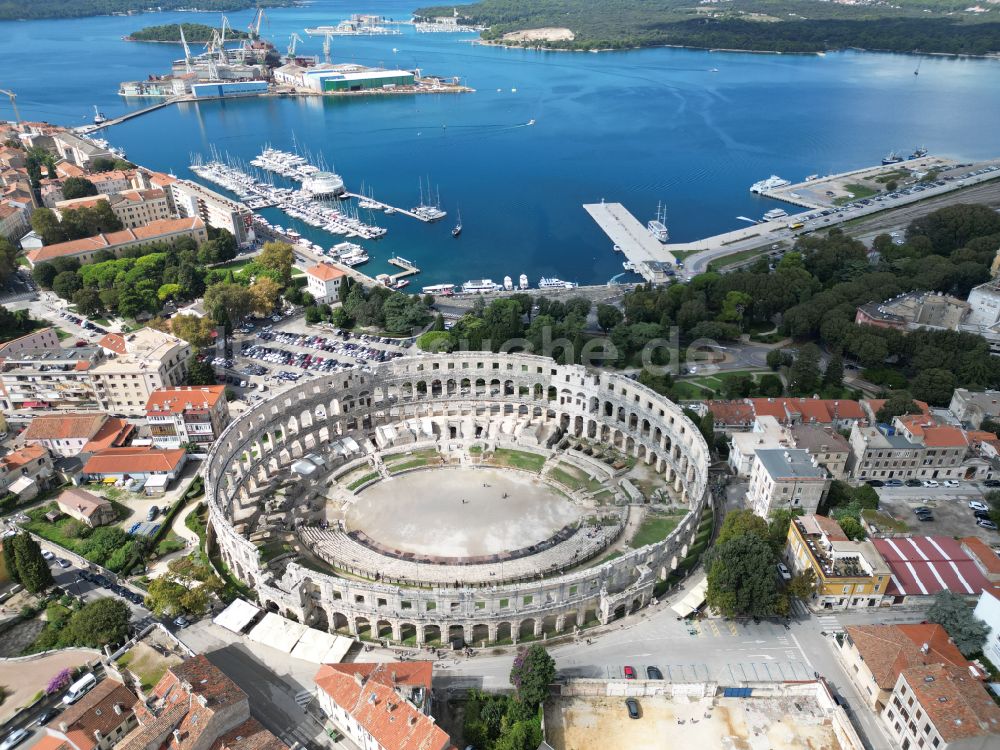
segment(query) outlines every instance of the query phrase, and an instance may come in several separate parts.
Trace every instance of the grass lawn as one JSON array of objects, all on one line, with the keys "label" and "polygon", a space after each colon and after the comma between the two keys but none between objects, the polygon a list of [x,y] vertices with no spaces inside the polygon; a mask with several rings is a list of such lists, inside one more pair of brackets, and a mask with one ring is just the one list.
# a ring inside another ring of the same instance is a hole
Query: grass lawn
[{"label": "grass lawn", "polygon": [[721,389],[726,378],[732,376],[749,376],[756,382],[762,376],[769,373],[766,371],[721,371],[715,374],[692,377],[681,380],[675,381],[675,386],[681,386],[686,384],[689,388],[681,388],[677,393],[682,394],[695,394],[690,397],[685,395],[681,398],[709,398],[717,394]]},{"label": "grass lawn", "polygon": [[490,463],[502,466],[526,470],[538,473],[541,469],[547,457],[537,454],[509,449],[497,449],[493,454]]},{"label": "grass lawn", "polygon": [[551,467],[546,473],[550,477],[573,490],[585,489],[591,492],[596,492],[600,490],[604,487],[603,483],[591,478],[577,468],[560,463]]},{"label": "grass lawn", "polygon": [[44,516],[48,511],[57,510],[57,505],[53,502],[40,507],[34,508],[25,512],[31,520],[24,527],[41,537],[75,552],[82,543],[82,539],[73,534],[73,529],[82,527],[86,529],[85,525],[78,521],[67,516],[53,523],[46,520]]},{"label": "grass lawn", "polygon": [[413,458],[412,460],[391,463],[386,466],[390,474],[397,474],[412,469],[428,465],[431,463],[432,459],[428,458]]},{"label": "grass lawn", "polygon": [[143,691],[147,692],[158,683],[169,667],[178,664],[182,661],[179,657],[172,655],[164,657],[144,643],[139,643],[123,655],[116,661],[116,665],[121,668],[126,668],[134,674],[140,680]]},{"label": "grass lawn", "polygon": [[57,337],[60,341],[73,337],[73,334],[64,330],[60,328],[56,327],[55,330]]},{"label": "grass lawn", "polygon": [[380,476],[379,472],[371,472],[363,476],[347,485],[347,489],[352,491],[357,489]]},{"label": "grass lawn", "polygon": [[427,463],[440,456],[435,449],[431,448],[405,453],[399,453],[384,458],[383,462],[387,467],[402,461],[407,462],[420,459]]},{"label": "grass lawn", "polygon": [[689,381],[675,381],[674,387],[674,391],[680,400],[701,400],[712,397],[714,393],[711,389],[705,389]]},{"label": "grass lawn", "polygon": [[681,513],[676,515],[664,516],[648,516],[643,522],[630,543],[633,548],[638,548],[664,540],[677,526],[686,514]]},{"label": "grass lawn", "polygon": [[737,252],[717,258],[709,262],[706,270],[713,271],[726,266],[747,261],[754,258],[765,254],[769,249],[765,247],[758,247]]},{"label": "grass lawn", "polygon": [[171,553],[182,549],[186,546],[184,540],[170,530],[165,537],[158,543],[154,553],[161,557]]}]

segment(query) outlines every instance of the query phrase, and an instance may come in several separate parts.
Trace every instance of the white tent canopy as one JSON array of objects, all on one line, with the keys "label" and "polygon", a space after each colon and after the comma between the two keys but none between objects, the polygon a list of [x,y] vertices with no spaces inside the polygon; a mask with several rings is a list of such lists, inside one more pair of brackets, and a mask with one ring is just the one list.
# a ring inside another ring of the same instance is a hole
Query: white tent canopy
[{"label": "white tent canopy", "polygon": [[676,613],[682,617],[686,617],[700,608],[705,601],[707,589],[707,576],[702,575],[700,579],[693,584],[682,599],[671,607]]},{"label": "white tent canopy", "polygon": [[243,599],[235,599],[226,609],[213,619],[214,623],[236,633],[242,633],[246,628],[261,611],[258,607]]}]

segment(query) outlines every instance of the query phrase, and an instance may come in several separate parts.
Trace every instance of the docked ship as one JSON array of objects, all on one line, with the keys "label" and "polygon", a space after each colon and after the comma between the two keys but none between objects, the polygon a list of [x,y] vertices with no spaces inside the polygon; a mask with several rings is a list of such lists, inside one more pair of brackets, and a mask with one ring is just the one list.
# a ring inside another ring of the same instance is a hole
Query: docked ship
[{"label": "docked ship", "polygon": [[910,154],[909,159],[918,159],[923,157],[928,154],[928,150],[922,146],[915,149],[913,153]]},{"label": "docked ship", "polygon": [[783,209],[779,208],[774,208],[764,213],[763,217],[764,221],[771,221],[785,217],[789,214]]},{"label": "docked ship", "polygon": [[529,284],[527,275],[522,273],[519,278],[519,290],[526,290],[529,288]]},{"label": "docked ship", "polygon": [[776,175],[772,175],[768,178],[754,183],[750,188],[750,192],[759,194],[764,192],[773,190],[787,186],[791,184],[789,180],[784,179]]},{"label": "docked ship", "polygon": [[466,294],[478,294],[498,291],[501,287],[489,279],[484,279],[480,280],[470,280],[463,283],[462,288],[462,292]]},{"label": "docked ship", "polygon": [[369,257],[364,248],[354,243],[344,242],[334,246],[331,250],[336,254],[338,262],[351,267],[357,266],[369,261]]},{"label": "docked ship", "polygon": [[903,161],[903,159],[896,151],[892,151],[884,157],[881,161],[882,165],[889,165],[898,163]]},{"label": "docked ship", "polygon": [[[440,208],[440,196],[438,191],[435,204],[430,203],[432,197],[429,179],[426,203],[424,196],[422,179],[420,182],[420,204],[411,210],[417,217],[425,221],[430,222],[438,221],[446,217],[447,213]],[[459,223],[459,232],[461,231]]]},{"label": "docked ship", "polygon": [[579,284],[572,282],[564,281],[554,277],[548,278],[543,277],[539,281],[538,289],[569,289],[576,288]]},{"label": "docked ship", "polygon": [[375,17],[361,17],[339,22],[336,26],[324,25],[304,29],[309,36],[370,36],[401,35],[401,30],[389,28],[376,22]]},{"label": "docked ship", "polygon": [[439,284],[435,285],[424,286],[422,289],[422,294],[430,294],[434,296],[450,296],[454,294],[456,285],[452,284]]},{"label": "docked ship", "polygon": [[658,202],[657,210],[655,219],[648,222],[647,228],[651,235],[657,240],[662,243],[667,243],[669,239],[669,235],[666,223],[666,206]]},{"label": "docked ship", "polygon": [[95,114],[93,119],[94,125],[99,125],[103,124],[107,122],[107,118],[103,112],[99,111],[95,104],[94,109]]},{"label": "docked ship", "polygon": [[508,291],[512,291],[514,287],[512,278],[509,275],[504,277],[503,282],[503,286],[504,290]]}]

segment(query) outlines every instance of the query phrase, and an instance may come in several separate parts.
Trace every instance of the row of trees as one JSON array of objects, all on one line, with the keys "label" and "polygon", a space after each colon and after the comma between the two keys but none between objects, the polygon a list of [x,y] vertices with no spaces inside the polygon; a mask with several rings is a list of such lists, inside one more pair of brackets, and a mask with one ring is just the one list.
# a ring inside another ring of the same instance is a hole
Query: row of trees
[{"label": "row of trees", "polygon": [[107,645],[115,645],[124,642],[128,636],[128,626],[131,613],[125,601],[115,597],[103,597],[82,605],[69,597],[64,597],[63,601],[50,603],[46,609],[46,627],[27,650],[28,654],[50,650],[75,647],[102,648]]},{"label": "row of trees", "polygon": [[53,585],[53,578],[47,561],[43,558],[40,546],[28,533],[22,532],[3,540],[3,554],[5,566],[9,577],[13,582],[22,584],[26,590],[32,593],[40,593]]},{"label": "row of trees", "polygon": [[53,210],[46,208],[38,208],[31,214],[31,228],[41,237],[43,244],[48,245],[95,236],[102,233],[119,231],[124,228],[122,222],[114,213],[109,202],[101,199],[95,206],[63,210],[60,217]]}]

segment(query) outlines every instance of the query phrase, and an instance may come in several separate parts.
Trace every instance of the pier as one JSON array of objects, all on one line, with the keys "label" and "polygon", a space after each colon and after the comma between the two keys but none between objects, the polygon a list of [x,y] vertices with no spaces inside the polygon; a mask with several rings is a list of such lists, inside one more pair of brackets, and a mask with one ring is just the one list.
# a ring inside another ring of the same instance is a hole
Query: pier
[{"label": "pier", "polygon": [[344,192],[347,197],[359,200],[366,200],[375,205],[376,210],[381,210],[392,209],[391,213],[396,213],[428,223],[432,223],[434,220],[424,216],[417,214],[412,211],[397,207],[391,205],[368,196],[363,195],[350,192]]},{"label": "pier", "polygon": [[673,273],[673,268],[676,264],[676,259],[669,247],[658,242],[641,222],[637,219],[620,203],[607,203],[602,201],[598,204],[584,204],[584,208],[634,266],[635,270],[651,283],[665,283]]},{"label": "pier", "polygon": [[187,101],[191,97],[173,97],[140,109],[131,111],[114,118],[108,119],[101,123],[81,127],[76,129],[77,132],[84,134],[94,133],[102,129],[114,126],[120,124],[129,120],[181,101]]},{"label": "pier", "polygon": [[415,264],[410,261],[398,256],[395,256],[388,259],[388,263],[402,269],[401,271],[391,275],[390,277],[393,283],[408,276],[419,274],[420,270]]}]

